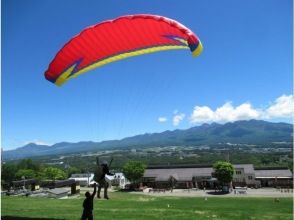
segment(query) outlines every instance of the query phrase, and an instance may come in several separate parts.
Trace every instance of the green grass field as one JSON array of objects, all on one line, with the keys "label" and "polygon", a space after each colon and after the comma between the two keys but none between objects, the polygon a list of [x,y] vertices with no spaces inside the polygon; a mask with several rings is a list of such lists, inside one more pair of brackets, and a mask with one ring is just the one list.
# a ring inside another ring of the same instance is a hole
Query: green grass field
[{"label": "green grass field", "polygon": [[[138,195],[127,193],[118,192],[110,194],[111,200],[101,200],[95,199],[94,206],[94,219],[125,219],[129,220],[150,219],[172,219],[176,220],[193,219],[219,219],[223,220],[228,219],[236,220],[249,219],[254,219],[258,220],[263,219],[274,220],[272,219],[288,220],[292,220],[293,209],[292,211],[293,202],[293,198],[280,198],[280,202],[274,202],[274,198],[249,198],[209,197],[206,202],[203,197],[157,197]],[[83,195],[79,198],[65,199],[58,199],[15,197],[1,197],[1,216],[27,217],[36,218],[69,219],[80,219],[82,212]]]}]

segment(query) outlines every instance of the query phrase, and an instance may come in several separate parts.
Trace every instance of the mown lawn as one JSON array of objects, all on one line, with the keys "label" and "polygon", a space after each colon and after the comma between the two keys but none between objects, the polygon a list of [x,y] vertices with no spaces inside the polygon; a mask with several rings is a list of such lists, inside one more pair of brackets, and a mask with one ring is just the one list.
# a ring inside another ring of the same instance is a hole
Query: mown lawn
[{"label": "mown lawn", "polygon": [[[172,219],[176,220],[195,219],[219,219],[223,220],[228,219],[237,220],[248,219],[252,220],[254,219],[258,220],[263,219],[271,220],[275,219],[286,220],[292,220],[292,214],[293,198],[280,198],[280,202],[274,202],[274,198],[241,198],[209,197],[206,202],[203,197],[188,198],[180,197],[157,197],[138,195],[127,193],[116,192],[110,194],[111,200],[101,200],[95,199],[94,206],[94,219],[120,219],[134,220],[147,219]],[[71,219],[80,219],[82,212],[82,203],[84,198],[82,197],[74,199],[56,199],[16,197],[1,197],[1,216],[29,217],[34,218]]]}]

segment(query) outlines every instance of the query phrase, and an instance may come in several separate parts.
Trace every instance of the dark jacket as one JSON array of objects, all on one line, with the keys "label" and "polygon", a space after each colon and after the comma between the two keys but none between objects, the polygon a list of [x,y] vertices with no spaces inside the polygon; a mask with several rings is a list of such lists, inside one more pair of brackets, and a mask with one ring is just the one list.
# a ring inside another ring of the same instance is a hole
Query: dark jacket
[{"label": "dark jacket", "polygon": [[102,176],[101,174],[100,180],[104,179],[106,174],[109,175],[113,176],[115,174],[113,174],[109,172],[109,168],[107,164],[103,164],[101,165],[102,169]]},{"label": "dark jacket", "polygon": [[91,195],[84,200],[83,204],[83,208],[86,210],[91,210],[92,212],[93,208],[93,200],[95,196],[96,192],[96,185],[94,188],[94,192],[91,194],[93,195]]}]

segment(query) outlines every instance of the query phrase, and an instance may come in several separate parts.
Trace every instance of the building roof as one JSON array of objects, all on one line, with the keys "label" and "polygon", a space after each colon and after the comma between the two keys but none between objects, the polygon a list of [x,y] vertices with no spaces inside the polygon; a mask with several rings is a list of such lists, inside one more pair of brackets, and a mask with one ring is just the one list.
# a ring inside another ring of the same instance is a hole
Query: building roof
[{"label": "building roof", "polygon": [[270,169],[267,169],[263,170],[255,170],[255,174],[256,178],[270,178],[283,177],[287,177],[292,178],[293,176],[292,172],[288,169],[276,169],[268,170]]},{"label": "building roof", "polygon": [[83,174],[72,174],[70,178],[68,179],[73,180],[80,182],[86,182],[84,181],[88,182],[88,179],[90,183],[93,180],[94,176],[94,174],[92,173],[85,173]]},{"label": "building roof", "polygon": [[161,169],[165,168],[165,169],[182,168],[203,168],[212,167],[212,165],[210,164],[170,164],[166,165],[150,165],[146,168],[149,169]]},{"label": "building roof", "polygon": [[173,168],[169,169],[165,168],[161,169],[162,168],[154,169],[155,168],[145,170],[144,177],[155,177],[156,182],[157,181],[168,181],[171,176],[175,178],[178,181],[183,181],[188,180],[186,181],[191,181],[193,177],[199,177],[203,176],[207,177],[211,177],[211,174],[213,171],[212,167],[207,167],[205,168]]},{"label": "building roof", "polygon": [[[145,170],[144,177],[147,178],[155,178],[155,181],[168,181],[172,175],[177,181],[191,181],[194,177],[203,178],[205,177],[212,178],[212,174],[214,171],[212,166],[208,166],[206,165],[202,166],[194,165],[177,166],[173,165],[174,166],[155,166],[149,167]],[[232,166],[236,169],[244,169],[244,174],[255,174],[256,177],[265,178],[276,177],[286,177],[288,178],[293,176],[289,169],[268,169],[260,170],[262,169],[255,170],[252,164],[236,164]]]},{"label": "building roof", "polygon": [[48,192],[56,195],[67,193],[69,192],[69,190],[64,188],[53,188],[55,189],[48,190]]},{"label": "building roof", "polygon": [[94,177],[94,173],[79,173],[77,174],[73,174],[72,173],[71,178],[86,178],[87,180],[88,176],[90,179],[90,177]]}]

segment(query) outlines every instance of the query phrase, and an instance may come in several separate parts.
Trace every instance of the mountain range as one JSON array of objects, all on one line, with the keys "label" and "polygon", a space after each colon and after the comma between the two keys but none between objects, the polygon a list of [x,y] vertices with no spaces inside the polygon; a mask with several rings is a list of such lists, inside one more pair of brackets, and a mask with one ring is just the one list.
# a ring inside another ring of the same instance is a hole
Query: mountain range
[{"label": "mountain range", "polygon": [[113,149],[141,148],[155,146],[187,146],[209,144],[229,143],[236,144],[269,144],[273,142],[293,142],[293,125],[286,123],[276,123],[258,120],[249,120],[247,121],[241,121],[231,122],[224,124],[213,123],[211,124],[203,124],[199,126],[192,127],[188,129],[182,130],[165,131],[160,133],[148,133],[125,138],[120,140],[112,140],[99,142],[85,141],[76,143],[64,142],[57,143],[51,146],[44,145],[40,145],[33,143],[28,144],[22,147],[12,150],[3,151],[2,159],[4,160],[17,159],[38,156],[74,153],[91,152],[100,150]]}]

